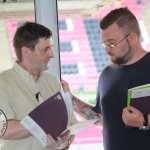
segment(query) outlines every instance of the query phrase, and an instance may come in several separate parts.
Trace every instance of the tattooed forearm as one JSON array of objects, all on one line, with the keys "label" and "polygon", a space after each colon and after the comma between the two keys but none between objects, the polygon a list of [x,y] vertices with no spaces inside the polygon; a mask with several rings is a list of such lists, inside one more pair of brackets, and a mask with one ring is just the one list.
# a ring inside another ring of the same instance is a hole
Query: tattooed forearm
[{"label": "tattooed forearm", "polygon": [[97,113],[92,110],[92,106],[85,103],[77,98],[73,96],[72,99],[73,103],[73,107],[74,113],[75,111],[78,115],[83,116],[81,117],[87,120],[100,118],[98,113]]}]

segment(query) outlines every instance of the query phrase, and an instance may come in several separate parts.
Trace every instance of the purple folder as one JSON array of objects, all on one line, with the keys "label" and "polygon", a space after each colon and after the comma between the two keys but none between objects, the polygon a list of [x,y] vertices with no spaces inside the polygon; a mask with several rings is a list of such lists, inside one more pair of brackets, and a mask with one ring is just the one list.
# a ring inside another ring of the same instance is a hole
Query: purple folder
[{"label": "purple folder", "polygon": [[46,134],[50,134],[54,139],[58,136],[65,130],[67,126],[68,118],[66,106],[62,96],[60,92],[57,93],[53,95],[53,96],[49,98],[41,104],[28,114],[45,132]]},{"label": "purple folder", "polygon": [[132,106],[139,110],[144,114],[150,114],[150,96],[146,96],[144,97],[132,98],[130,104]]}]

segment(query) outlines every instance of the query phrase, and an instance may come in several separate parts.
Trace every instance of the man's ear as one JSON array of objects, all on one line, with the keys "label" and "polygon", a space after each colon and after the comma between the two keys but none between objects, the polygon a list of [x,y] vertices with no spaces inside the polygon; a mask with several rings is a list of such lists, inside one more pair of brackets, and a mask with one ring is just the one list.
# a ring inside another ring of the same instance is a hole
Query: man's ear
[{"label": "man's ear", "polygon": [[132,32],[131,32],[128,38],[128,39],[131,45],[132,44],[135,45],[133,44],[137,43],[138,39],[138,37],[136,33]]},{"label": "man's ear", "polygon": [[29,48],[25,47],[22,47],[21,52],[22,50],[22,56],[25,57],[29,57],[29,50],[30,52]]}]

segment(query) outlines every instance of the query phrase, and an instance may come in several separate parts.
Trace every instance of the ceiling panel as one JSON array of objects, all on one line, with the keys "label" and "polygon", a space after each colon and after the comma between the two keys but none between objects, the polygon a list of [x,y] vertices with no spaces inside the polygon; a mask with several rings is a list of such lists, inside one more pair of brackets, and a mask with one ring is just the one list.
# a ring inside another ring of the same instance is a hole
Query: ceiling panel
[{"label": "ceiling panel", "polygon": [[[82,17],[86,18],[91,17],[99,12],[105,8],[111,5],[115,5],[115,3],[123,0],[58,0],[58,13],[59,17]],[[34,1],[32,0],[8,0],[6,1],[8,2],[2,3],[7,0],[5,0],[0,0],[0,18],[3,19],[16,19],[21,17],[22,18],[29,18],[30,15],[30,18],[34,18]]]}]

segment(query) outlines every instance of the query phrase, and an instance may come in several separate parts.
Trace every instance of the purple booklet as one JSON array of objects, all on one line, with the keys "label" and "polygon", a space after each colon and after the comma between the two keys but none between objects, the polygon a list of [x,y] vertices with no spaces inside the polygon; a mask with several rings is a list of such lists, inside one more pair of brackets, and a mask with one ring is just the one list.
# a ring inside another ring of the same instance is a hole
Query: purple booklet
[{"label": "purple booklet", "polygon": [[[128,105],[130,105],[135,108],[142,112],[144,114],[150,114],[150,88],[148,87],[146,86],[148,85],[144,85],[142,86],[133,88],[128,90]],[[130,128],[132,127],[128,126],[126,126]]]},{"label": "purple booklet", "polygon": [[63,98],[60,92],[58,92],[49,98],[37,107],[32,111],[24,118],[22,119],[20,123],[33,135],[40,141],[44,148],[45,146],[46,148],[46,134],[50,134],[54,139],[58,136],[62,134],[68,130],[70,130],[70,135],[76,134],[78,132],[90,125],[98,121],[100,119],[94,119],[82,121],[77,121],[72,115],[72,103],[71,98],[69,92],[65,93],[64,92]]},{"label": "purple booklet", "polygon": [[143,97],[131,98],[131,100],[130,105],[139,110],[144,114],[150,114],[150,96],[147,96]]},{"label": "purple booklet", "polygon": [[38,106],[25,117],[20,123],[28,130],[41,142],[44,147],[46,147],[46,134],[50,134],[54,139],[58,136],[67,128],[68,118],[67,110],[66,105],[62,96],[60,92],[58,92],[46,100]]}]

